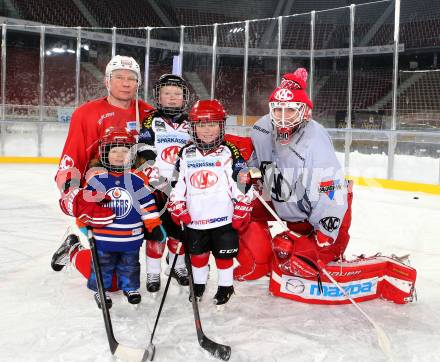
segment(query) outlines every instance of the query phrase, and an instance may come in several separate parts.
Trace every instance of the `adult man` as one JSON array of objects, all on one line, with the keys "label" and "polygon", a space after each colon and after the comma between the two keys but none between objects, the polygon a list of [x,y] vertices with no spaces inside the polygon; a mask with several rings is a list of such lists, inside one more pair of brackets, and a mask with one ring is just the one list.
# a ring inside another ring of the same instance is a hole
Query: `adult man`
[{"label": "adult man", "polygon": [[[106,66],[104,82],[108,92],[107,96],[90,101],[77,108],[73,113],[68,134],[61,157],[58,170],[55,179],[61,194],[59,202],[62,210],[66,215],[76,217],[79,222],[86,226],[101,227],[111,224],[115,216],[111,208],[103,207],[107,200],[102,194],[86,192],[82,187],[90,162],[98,157],[98,141],[111,128],[120,129],[139,130],[139,119],[143,119],[152,111],[152,107],[138,99],[138,92],[141,81],[140,67],[136,61],[131,57],[115,55]],[[70,234],[53,256],[51,266],[56,271],[61,270],[73,257],[72,251],[78,251],[80,244],[77,235]],[[84,258],[85,268],[90,268],[89,255]],[[81,261],[77,259],[77,268]]]},{"label": "adult man", "polygon": [[[270,197],[276,214],[287,223],[288,228],[304,236],[298,237],[288,232],[281,233],[273,239],[275,266],[285,272],[302,277],[319,277],[318,260],[325,264],[341,257],[347,246],[349,239],[348,231],[351,220],[351,202],[352,194],[348,192],[342,169],[337,159],[330,139],[325,129],[310,117],[313,106],[306,92],[307,71],[301,67],[294,73],[284,75],[281,85],[274,90],[269,99],[270,113],[259,120],[252,129],[251,136],[254,147],[254,152],[249,161],[249,165],[259,167],[263,176],[263,184]],[[269,271],[263,268],[253,269],[242,265],[242,271],[237,267],[236,278],[253,279],[262,275],[246,274],[244,269]],[[258,246],[249,244],[251,253],[258,254]]]}]

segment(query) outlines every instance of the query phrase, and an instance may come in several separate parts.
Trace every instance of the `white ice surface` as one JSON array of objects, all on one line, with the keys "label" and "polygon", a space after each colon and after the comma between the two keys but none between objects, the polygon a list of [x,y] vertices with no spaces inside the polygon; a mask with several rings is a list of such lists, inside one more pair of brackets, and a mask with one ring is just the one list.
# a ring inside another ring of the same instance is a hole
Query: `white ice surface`
[{"label": "white ice surface", "polygon": [[[57,192],[53,179],[56,166],[46,165],[2,165],[0,170],[0,272],[2,276],[0,292],[0,361],[114,361],[109,351],[102,316],[85,284],[85,279],[72,267],[57,273],[50,269],[50,258],[60,244],[67,225],[71,223],[68,217],[63,216],[57,205]],[[224,311],[218,313],[210,301],[216,289],[216,273],[213,265],[205,299],[200,305],[201,322],[206,335],[212,339],[232,346],[232,361],[386,361],[378,346],[375,330],[353,306],[322,306],[302,304],[285,299],[273,297],[268,294],[268,279],[235,284],[236,292]],[[411,254],[411,262],[418,272],[417,288],[418,302],[402,306],[379,300],[364,303],[360,305],[385,331],[392,342],[393,361],[440,361],[440,244],[438,228],[440,217],[440,196],[356,187],[353,208],[352,238],[346,256],[363,253],[370,255],[380,251],[384,254]],[[201,349],[197,343],[191,306],[186,292],[172,283],[154,341],[157,350],[155,361],[214,361],[215,359]],[[162,293],[156,300],[149,298],[145,289],[144,265],[142,265],[142,303],[136,307],[129,305],[120,292],[113,294],[112,322],[116,338],[125,345],[143,348],[147,346]]]}]

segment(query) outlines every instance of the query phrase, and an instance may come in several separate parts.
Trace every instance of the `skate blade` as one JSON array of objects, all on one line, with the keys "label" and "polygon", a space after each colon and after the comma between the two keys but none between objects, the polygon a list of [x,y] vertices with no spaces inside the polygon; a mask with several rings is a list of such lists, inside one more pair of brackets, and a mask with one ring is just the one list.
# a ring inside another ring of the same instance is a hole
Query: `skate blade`
[{"label": "skate blade", "polygon": [[224,311],[225,311],[226,307],[226,304],[219,305],[215,304],[215,300],[214,302],[215,307],[216,305],[216,311],[220,313]]},{"label": "skate blade", "polygon": [[156,292],[149,292],[147,291],[148,298],[152,300],[156,300],[158,298],[159,292],[160,290]]}]

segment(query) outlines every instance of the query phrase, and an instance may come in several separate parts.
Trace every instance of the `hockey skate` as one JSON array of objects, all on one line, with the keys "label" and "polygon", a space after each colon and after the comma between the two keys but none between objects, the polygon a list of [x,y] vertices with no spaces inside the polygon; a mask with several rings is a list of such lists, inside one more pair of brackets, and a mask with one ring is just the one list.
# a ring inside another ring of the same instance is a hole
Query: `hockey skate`
[{"label": "hockey skate", "polygon": [[139,304],[141,301],[141,294],[136,290],[132,291],[123,291],[123,293],[127,298],[127,299],[130,304]]},{"label": "hockey skate", "polygon": [[51,262],[51,266],[54,271],[61,271],[64,267],[66,265],[70,262],[70,256],[76,249],[80,250],[82,248],[79,240],[77,235],[73,234],[69,234],[54,254],[53,254]]},{"label": "hockey skate", "polygon": [[[200,302],[202,301],[202,298],[206,288],[206,285],[204,284],[196,284],[195,282],[194,287],[194,294],[196,298],[197,301]],[[189,301],[192,302],[191,295],[189,297]]]},{"label": "hockey skate", "polygon": [[[177,265],[171,272],[171,277],[175,279],[180,286],[187,286],[189,285],[188,272],[185,266],[181,267],[177,267]],[[167,273],[168,275],[170,274],[168,273]]]},{"label": "hockey skate", "polygon": [[147,273],[147,277],[146,288],[148,292],[153,293],[157,293],[160,289],[161,282],[160,279],[160,274],[151,273]]},{"label": "hockey skate", "polygon": [[234,292],[234,290],[233,286],[218,286],[218,290],[213,299],[214,300],[214,304],[218,306],[217,307],[225,305],[227,303]]},{"label": "hockey skate", "polygon": [[[112,306],[112,301],[107,291],[105,293],[105,302],[108,309],[110,309]],[[101,308],[101,303],[100,299],[99,292],[97,292],[94,294],[94,298],[99,308],[100,310]]]}]

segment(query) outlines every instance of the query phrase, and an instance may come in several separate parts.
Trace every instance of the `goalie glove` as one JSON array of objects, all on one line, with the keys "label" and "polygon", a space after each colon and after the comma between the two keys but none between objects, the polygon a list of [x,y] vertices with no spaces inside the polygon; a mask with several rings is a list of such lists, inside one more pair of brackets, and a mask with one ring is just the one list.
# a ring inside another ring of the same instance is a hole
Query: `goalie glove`
[{"label": "goalie glove", "polygon": [[167,208],[171,215],[172,221],[178,225],[180,225],[180,221],[181,222],[187,225],[191,223],[191,216],[190,216],[186,206],[186,202],[182,201],[175,201],[169,203],[168,208]]},{"label": "goalie glove", "polygon": [[86,225],[96,228],[104,227],[112,223],[116,215],[112,209],[104,206],[111,201],[111,197],[101,192],[88,190],[80,188],[69,189],[66,193],[63,193],[59,201],[62,211],[66,214],[77,218]]},{"label": "goalie glove", "polygon": [[232,217],[232,227],[237,230],[239,230],[246,226],[250,221],[251,219],[251,213],[253,208],[251,204],[243,201],[237,201],[234,206],[234,209]]}]

